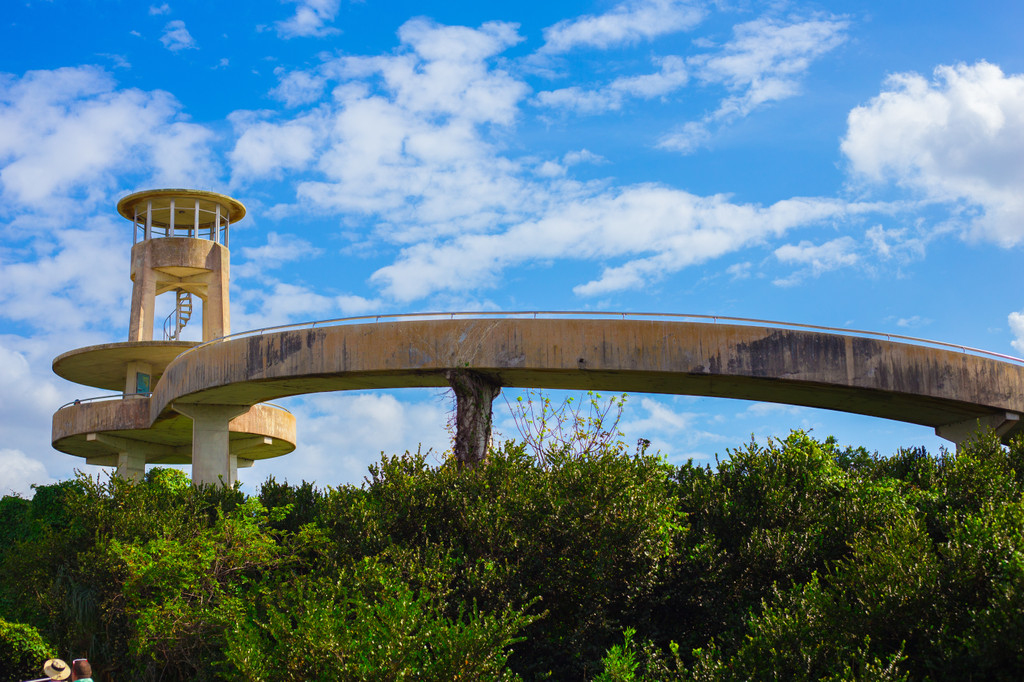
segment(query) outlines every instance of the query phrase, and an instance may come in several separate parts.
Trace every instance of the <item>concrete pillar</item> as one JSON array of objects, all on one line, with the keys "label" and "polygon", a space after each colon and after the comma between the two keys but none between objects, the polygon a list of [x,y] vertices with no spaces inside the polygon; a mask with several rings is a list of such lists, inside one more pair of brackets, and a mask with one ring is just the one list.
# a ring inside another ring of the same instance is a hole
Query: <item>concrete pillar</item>
[{"label": "concrete pillar", "polygon": [[975,437],[982,430],[991,429],[1002,441],[1002,437],[1018,425],[1021,415],[1013,412],[1000,412],[981,417],[941,426],[935,428],[936,435],[959,445]]},{"label": "concrete pillar", "polygon": [[146,458],[143,453],[127,451],[120,451],[117,456],[117,463],[116,476],[136,483],[142,481],[145,475]]},{"label": "concrete pillar", "polygon": [[453,452],[460,465],[472,467],[484,460],[490,442],[492,421],[492,403],[501,390],[500,384],[484,374],[467,370],[450,370],[445,374],[456,395],[456,432]]},{"label": "concrete pillar", "polygon": [[176,403],[171,406],[177,411],[193,419],[192,460],[192,480],[194,485],[206,485],[221,484],[232,487],[237,479],[237,457],[230,452],[228,423],[234,418],[249,411],[250,405],[225,405],[194,403]]},{"label": "concrete pillar", "polygon": [[203,340],[207,341],[225,336],[230,334],[230,315],[229,292],[230,256],[228,248],[221,247],[212,249],[207,264],[210,271],[207,277],[205,294],[202,298],[203,304],[202,320],[203,328]]},{"label": "concrete pillar", "polygon": [[[139,361],[130,361],[126,367],[126,377],[124,393],[127,396],[151,392],[155,382],[152,375],[152,367],[150,363]],[[148,384],[148,389],[143,391],[144,386],[140,386],[139,375],[144,375],[149,378],[141,383]]]},{"label": "concrete pillar", "polygon": [[157,285],[157,274],[151,266],[151,250],[149,246],[151,242],[145,241],[134,245],[132,251],[131,278],[133,282],[129,330],[129,341],[149,341],[153,339],[156,289]]},{"label": "concrete pillar", "polygon": [[173,447],[99,433],[87,433],[85,441],[101,443],[113,450],[114,454],[91,457],[87,459],[87,463],[105,466],[116,466],[116,475],[123,478],[137,482],[143,480],[147,461],[175,454]]}]

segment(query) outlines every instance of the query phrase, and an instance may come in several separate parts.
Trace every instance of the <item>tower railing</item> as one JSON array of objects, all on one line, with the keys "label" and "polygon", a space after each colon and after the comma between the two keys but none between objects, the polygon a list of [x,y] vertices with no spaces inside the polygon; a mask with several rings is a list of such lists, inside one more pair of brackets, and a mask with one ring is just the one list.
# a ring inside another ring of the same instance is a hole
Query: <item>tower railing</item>
[{"label": "tower railing", "polygon": [[228,235],[231,218],[229,209],[218,203],[198,198],[182,198],[171,198],[166,205],[160,204],[154,205],[153,200],[148,200],[145,205],[135,205],[133,213],[133,243],[157,237],[179,237],[208,239],[228,246]]}]

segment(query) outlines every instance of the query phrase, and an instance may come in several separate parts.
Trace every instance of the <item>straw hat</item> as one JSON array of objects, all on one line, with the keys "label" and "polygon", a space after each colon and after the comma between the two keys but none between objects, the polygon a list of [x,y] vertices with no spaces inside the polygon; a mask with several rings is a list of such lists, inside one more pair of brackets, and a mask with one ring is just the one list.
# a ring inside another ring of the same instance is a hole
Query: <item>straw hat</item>
[{"label": "straw hat", "polygon": [[52,680],[67,680],[71,674],[70,666],[61,659],[49,659],[44,663],[43,672],[47,676]]}]

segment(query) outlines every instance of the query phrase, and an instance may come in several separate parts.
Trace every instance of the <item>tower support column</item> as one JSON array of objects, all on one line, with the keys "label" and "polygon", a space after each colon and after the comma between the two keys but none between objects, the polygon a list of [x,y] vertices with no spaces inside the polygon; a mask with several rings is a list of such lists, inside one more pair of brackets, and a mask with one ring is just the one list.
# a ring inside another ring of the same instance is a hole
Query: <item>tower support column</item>
[{"label": "tower support column", "polygon": [[226,486],[233,486],[237,478],[237,457],[230,452],[228,423],[234,418],[245,413],[251,408],[247,405],[226,405],[176,402],[172,406],[174,410],[191,418],[193,422],[192,457],[192,480],[194,485],[211,485],[220,483]]},{"label": "tower support column", "polygon": [[129,327],[129,341],[149,341],[153,339],[155,304],[157,285],[157,273],[152,269],[150,242],[146,241],[136,244],[132,249],[131,277],[133,281],[133,285]]},{"label": "tower support column", "polygon": [[202,298],[203,305],[202,320],[204,341],[220,338],[230,333],[229,282],[230,266],[227,249],[219,248],[211,251],[208,261],[209,273],[207,279],[206,293]]}]

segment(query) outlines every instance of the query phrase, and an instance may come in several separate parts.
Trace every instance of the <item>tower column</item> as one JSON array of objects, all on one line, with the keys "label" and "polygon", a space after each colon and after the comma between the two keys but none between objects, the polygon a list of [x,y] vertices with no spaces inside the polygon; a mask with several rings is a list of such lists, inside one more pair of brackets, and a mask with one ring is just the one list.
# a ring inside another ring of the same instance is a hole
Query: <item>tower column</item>
[{"label": "tower column", "polygon": [[144,241],[134,245],[132,249],[131,277],[133,281],[133,285],[129,327],[129,341],[149,341],[153,339],[156,289],[157,289],[157,273],[152,267],[150,241]]},{"label": "tower column", "polygon": [[226,248],[213,249],[209,257],[210,261],[209,266],[210,272],[207,279],[206,295],[202,297],[203,307],[202,321],[203,327],[203,340],[206,341],[222,337],[230,334],[229,279],[230,266],[228,252]]},{"label": "tower column", "polygon": [[193,422],[192,455],[192,480],[194,485],[211,485],[220,483],[226,486],[233,486],[237,478],[237,457],[230,452],[228,423],[234,418],[245,413],[251,408],[247,405],[225,405],[194,403],[173,403],[174,410],[191,418]]}]

